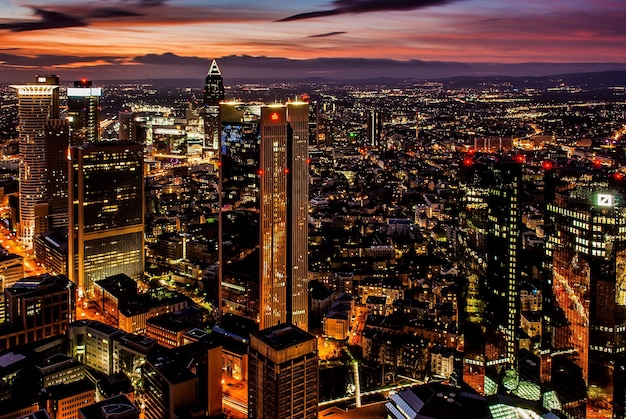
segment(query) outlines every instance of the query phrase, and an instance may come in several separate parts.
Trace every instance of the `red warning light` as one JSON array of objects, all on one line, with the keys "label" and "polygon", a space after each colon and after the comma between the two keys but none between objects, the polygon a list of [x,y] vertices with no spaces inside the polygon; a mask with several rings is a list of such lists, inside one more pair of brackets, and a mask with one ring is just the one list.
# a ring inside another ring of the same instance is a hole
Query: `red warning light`
[{"label": "red warning light", "polygon": [[271,120],[275,121],[279,120],[279,115],[275,112],[270,115]]},{"label": "red warning light", "polygon": [[307,165],[310,165],[311,164],[311,160],[312,159],[308,158],[306,160]]},{"label": "red warning light", "polygon": [[284,174],[289,174],[289,168],[285,168],[284,170]]},{"label": "red warning light", "polygon": [[463,162],[464,166],[471,166],[473,162],[472,158],[470,157],[466,157]]},{"label": "red warning light", "polygon": [[259,176],[262,176],[264,172],[263,169],[259,169],[257,172]]},{"label": "red warning light", "polygon": [[615,180],[619,181],[623,180],[624,176],[621,172],[615,172],[613,176]]},{"label": "red warning light", "polygon": [[550,161],[544,161],[542,164],[543,169],[546,170],[551,170],[553,167],[553,163]]},{"label": "red warning light", "polygon": [[521,155],[516,155],[515,160],[519,163],[524,163],[525,161],[525,156]]}]

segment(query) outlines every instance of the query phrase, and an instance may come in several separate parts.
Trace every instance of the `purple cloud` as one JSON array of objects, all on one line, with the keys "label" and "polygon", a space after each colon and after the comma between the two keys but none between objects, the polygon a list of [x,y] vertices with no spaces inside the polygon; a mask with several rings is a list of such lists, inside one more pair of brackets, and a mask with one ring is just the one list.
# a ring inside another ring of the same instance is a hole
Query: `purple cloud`
[{"label": "purple cloud", "polygon": [[385,0],[333,0],[331,4],[334,8],[327,10],[308,12],[293,15],[277,21],[281,22],[308,19],[345,14],[364,13],[373,12],[390,11],[413,10],[432,6],[445,5],[457,0],[397,0],[393,1]]}]

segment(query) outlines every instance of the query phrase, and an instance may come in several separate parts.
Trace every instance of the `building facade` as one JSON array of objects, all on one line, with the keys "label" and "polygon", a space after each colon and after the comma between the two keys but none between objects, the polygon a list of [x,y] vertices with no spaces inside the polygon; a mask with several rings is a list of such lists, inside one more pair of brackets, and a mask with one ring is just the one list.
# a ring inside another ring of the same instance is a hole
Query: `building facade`
[{"label": "building facade", "polygon": [[102,93],[102,88],[92,86],[92,81],[84,79],[78,81],[74,81],[73,87],[68,87],[67,92],[68,116],[71,127],[71,145],[78,146],[86,142],[92,143],[97,142],[100,138],[100,100]]},{"label": "building facade", "polygon": [[41,209],[41,205],[47,205],[49,196],[47,164],[48,146],[48,133],[46,127],[52,120],[59,120],[59,80],[58,76],[45,75],[36,77],[36,83],[12,86],[17,92],[18,101],[20,170],[19,171],[19,215],[18,236],[28,248],[32,245],[33,237],[46,229],[45,220],[48,212]]},{"label": "building facade", "polygon": [[204,122],[204,147],[209,149],[216,150],[219,148],[220,138],[220,128],[219,119],[220,104],[224,99],[225,94],[224,89],[223,78],[220,70],[215,60],[213,60],[205,79],[205,85],[203,91],[203,103],[202,114]]},{"label": "building facade", "polygon": [[77,284],[80,294],[92,295],[94,282],[116,274],[123,273],[134,279],[140,278],[144,268],[144,240],[143,236],[144,220],[143,148],[141,144],[120,142],[105,143],[101,142],[70,148],[69,199],[72,204],[69,211],[68,251],[69,275],[71,280]]},{"label": "building facade", "polygon": [[508,156],[498,155],[477,155],[465,158],[461,172],[462,203],[460,213],[460,232],[459,236],[462,252],[461,258],[464,272],[469,280],[462,323],[465,335],[464,378],[480,393],[488,395],[497,392],[505,369],[517,369],[518,337],[520,323],[519,308],[519,286],[520,272],[518,260],[521,249],[521,219],[522,163]]},{"label": "building facade", "polygon": [[289,322],[304,330],[308,330],[308,158],[308,102],[291,102],[284,105],[269,105],[261,107],[260,200],[260,235],[261,239],[260,252],[260,328],[264,329],[282,323]]},{"label": "building facade", "polygon": [[252,334],[250,340],[248,378],[249,376],[248,397],[248,418],[278,419],[301,418],[313,419],[318,417],[318,366],[317,343],[315,337],[290,324],[282,324]]},{"label": "building facade", "polygon": [[[626,393],[626,203],[623,187],[608,174],[556,169],[546,172],[546,214],[544,226],[547,240],[546,247],[544,298],[544,348],[550,352],[551,359],[545,359],[544,379],[565,398],[574,393],[582,393],[580,398],[567,404],[566,412],[574,418],[595,417],[624,417]],[[575,373],[587,388],[576,389],[572,377],[562,374],[562,369]],[[568,359],[559,362],[567,367],[556,368],[554,365],[559,357]]]}]

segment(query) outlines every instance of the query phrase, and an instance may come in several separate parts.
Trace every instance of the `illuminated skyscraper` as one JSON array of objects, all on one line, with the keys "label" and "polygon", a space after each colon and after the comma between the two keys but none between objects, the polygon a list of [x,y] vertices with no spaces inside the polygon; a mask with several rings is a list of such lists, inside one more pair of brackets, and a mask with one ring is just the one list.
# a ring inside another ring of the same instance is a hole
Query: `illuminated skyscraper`
[{"label": "illuminated skyscraper", "polygon": [[205,79],[205,84],[203,92],[203,112],[204,124],[205,142],[204,146],[209,149],[218,149],[220,137],[219,113],[219,103],[224,100],[225,95],[224,90],[223,78],[219,68],[215,60],[213,60]]},{"label": "illuminated skyscraper", "polygon": [[261,301],[260,328],[264,329],[282,323],[289,322],[304,330],[308,330],[308,301],[307,286],[308,264],[308,118],[308,102],[293,102],[286,105],[270,105],[261,107],[260,211],[261,245],[260,250],[261,270],[260,303]]},{"label": "illuminated skyscraper", "polygon": [[[40,233],[48,228],[47,222],[49,194],[47,163],[48,149],[48,131],[46,127],[52,124],[50,120],[59,120],[59,76],[48,76],[37,76],[36,83],[24,85],[17,85],[11,86],[17,90],[18,98],[20,169],[19,174],[20,179],[19,186],[20,190],[18,235],[26,246],[31,246],[34,235]],[[58,145],[67,147],[67,143]]]},{"label": "illuminated skyscraper", "polygon": [[468,283],[463,323],[465,339],[464,379],[478,391],[488,395],[498,391],[504,370],[515,370],[517,366],[519,317],[519,290],[520,272],[518,260],[521,249],[521,224],[520,197],[522,181],[522,164],[504,156],[483,155],[465,159],[461,173],[461,187],[464,193],[460,220],[461,226],[459,238],[463,252],[463,267],[467,275]]},{"label": "illuminated skyscraper", "polygon": [[[599,169],[567,168],[560,167],[546,170],[546,206],[545,229],[547,241],[546,249],[544,298],[544,349],[549,350],[551,359],[544,356],[546,380],[555,389],[569,418],[623,418],[625,414],[626,392],[626,202],[620,174],[610,175]],[[572,367],[563,366],[557,367],[553,365],[559,357],[567,357]]]},{"label": "illuminated skyscraper", "polygon": [[317,346],[315,337],[289,324],[283,324],[251,334],[248,364],[248,417],[258,419],[316,419],[318,415],[318,383],[319,379]]},{"label": "illuminated skyscraper", "polygon": [[71,204],[69,214],[68,248],[69,274],[70,278],[79,288],[79,292],[89,295],[93,292],[93,282],[122,272],[132,278],[139,279],[143,273],[144,264],[143,237],[144,218],[143,169],[143,148],[141,144],[126,142],[99,142],[70,148],[68,157],[70,161],[69,184],[69,197]]},{"label": "illuminated skyscraper", "polygon": [[221,197],[220,230],[221,308],[223,312],[233,312],[259,321],[262,329],[288,321],[307,331],[308,325],[307,275],[308,271],[307,233],[308,185],[308,103],[297,102],[284,105],[270,105],[262,106],[237,103],[222,103],[220,107],[221,121],[220,183]]},{"label": "illuminated skyscraper", "polygon": [[101,88],[97,87],[92,87],[92,81],[84,79],[74,82],[74,86],[67,89],[68,105],[68,115],[72,129],[71,136],[71,145],[81,145],[86,142],[95,142],[99,140],[100,106]]}]

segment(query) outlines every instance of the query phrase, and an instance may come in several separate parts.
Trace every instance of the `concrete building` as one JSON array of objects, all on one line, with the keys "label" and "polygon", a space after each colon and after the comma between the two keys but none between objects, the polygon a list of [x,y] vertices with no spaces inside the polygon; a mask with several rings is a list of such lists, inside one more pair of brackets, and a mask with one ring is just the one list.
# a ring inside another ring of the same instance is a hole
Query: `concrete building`
[{"label": "concrete building", "polygon": [[280,419],[299,418],[316,419],[318,415],[318,383],[319,375],[318,366],[317,343],[315,337],[290,324],[280,324],[252,334],[250,339],[249,362],[249,375],[248,418]]}]

